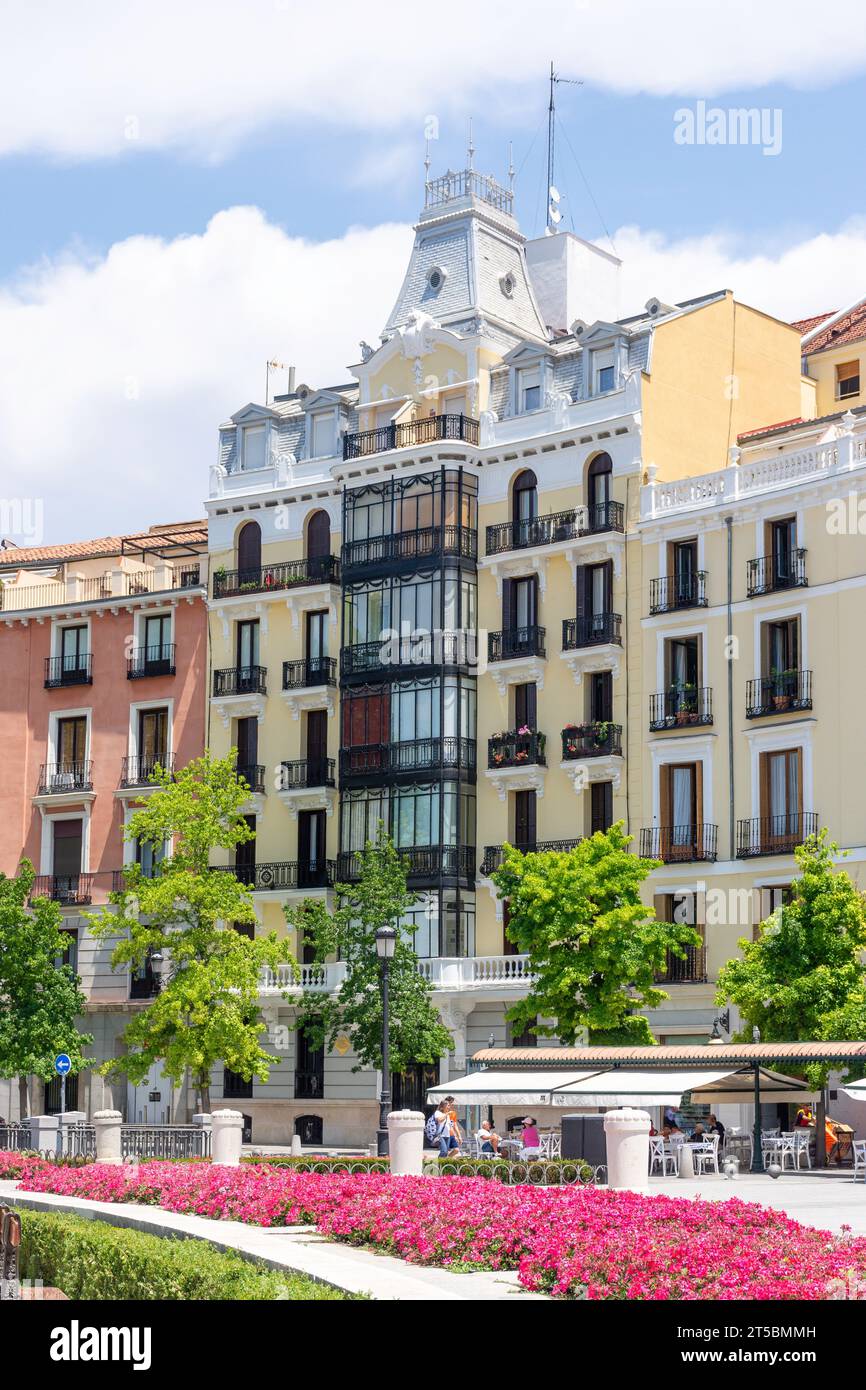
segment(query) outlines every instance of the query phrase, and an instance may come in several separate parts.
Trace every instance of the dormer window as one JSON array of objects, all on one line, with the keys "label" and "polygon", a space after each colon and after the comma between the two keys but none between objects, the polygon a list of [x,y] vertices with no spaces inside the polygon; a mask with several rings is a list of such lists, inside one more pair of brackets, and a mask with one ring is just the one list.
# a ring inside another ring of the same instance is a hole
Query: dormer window
[{"label": "dormer window", "polygon": [[313,414],[311,418],[309,458],[331,457],[335,452],[335,441],[336,437],[334,412],[331,410]]},{"label": "dormer window", "polygon": [[513,297],[516,285],[515,279],[513,275],[509,273],[500,278],[500,285],[502,293],[505,297],[510,299]]},{"label": "dormer window", "polygon": [[267,453],[267,427],[264,423],[244,427],[242,434],[242,467],[244,471],[252,471],[264,469],[266,465]]},{"label": "dormer window", "polygon": [[613,390],[615,386],[615,372],[614,349],[593,352],[593,395],[600,395]]},{"label": "dormer window", "polygon": [[442,268],[438,266],[434,266],[429,271],[427,277],[427,283],[430,290],[436,293],[441,289],[445,281],[447,272]]},{"label": "dormer window", "polygon": [[517,391],[518,411],[523,414],[540,409],[541,403],[541,375],[539,367],[521,369],[518,374]]}]

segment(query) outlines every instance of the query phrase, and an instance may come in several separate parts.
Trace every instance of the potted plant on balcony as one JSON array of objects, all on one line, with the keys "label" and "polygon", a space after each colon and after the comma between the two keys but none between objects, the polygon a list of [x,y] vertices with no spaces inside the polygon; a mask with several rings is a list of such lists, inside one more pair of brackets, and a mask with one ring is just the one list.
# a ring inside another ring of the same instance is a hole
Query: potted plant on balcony
[{"label": "potted plant on balcony", "polygon": [[773,692],[772,697],[774,709],[780,713],[790,709],[793,697],[793,683],[798,671],[794,669],[784,669],[772,668],[771,675]]},{"label": "potted plant on balcony", "polygon": [[611,742],[613,730],[613,726],[612,722],[606,721],[597,721],[593,726],[593,742],[594,746],[597,751],[610,751],[609,746]]},{"label": "potted plant on balcony", "polygon": [[683,726],[697,721],[696,694],[696,684],[678,681],[673,684],[672,689],[675,699],[675,718],[677,726]]},{"label": "potted plant on balcony", "polygon": [[576,758],[579,754],[579,745],[578,726],[571,722],[563,727],[564,747],[563,756],[567,758]]}]

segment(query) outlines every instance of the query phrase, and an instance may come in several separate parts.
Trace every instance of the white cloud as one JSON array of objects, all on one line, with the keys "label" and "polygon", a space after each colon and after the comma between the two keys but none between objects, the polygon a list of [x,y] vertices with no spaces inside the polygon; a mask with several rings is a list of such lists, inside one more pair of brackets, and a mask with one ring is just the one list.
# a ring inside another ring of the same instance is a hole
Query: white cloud
[{"label": "white cloud", "polygon": [[[360,338],[374,342],[396,296],[411,243],[411,230],[399,224],[349,230],[341,238],[319,243],[289,237],[255,208],[232,208],[216,215],[202,234],[168,241],[138,236],[116,244],[103,259],[71,254],[39,265],[0,292],[0,452],[3,496],[44,498],[46,539],[78,539],[156,522],[201,515],[219,422],[250,399],[261,400],[267,357],[297,364],[298,378],[318,387],[351,379],[345,365],[357,359]],[[635,311],[654,293],[670,301],[729,286],[745,301],[788,318],[840,306],[864,290],[862,268],[866,261],[866,222],[859,220],[833,233],[757,254],[718,234],[678,242],[632,226],[615,232],[616,247],[624,260],[623,311]]]},{"label": "white cloud", "polygon": [[3,21],[4,77],[0,89],[0,152],[43,152],[72,158],[116,155],[131,148],[171,147],[216,159],[256,129],[276,121],[320,121],[352,132],[418,129],[427,114],[483,109],[511,123],[517,109],[538,109],[551,52],[561,70],[618,93],[709,96],[778,82],[809,87],[839,82],[866,68],[866,27],[862,22],[862,0],[835,0],[831,22],[822,22],[812,0],[652,0],[494,0],[443,0],[432,10],[407,9],[405,0],[332,0],[326,9],[292,0],[151,0],[40,0],[39,4],[7,6]]}]

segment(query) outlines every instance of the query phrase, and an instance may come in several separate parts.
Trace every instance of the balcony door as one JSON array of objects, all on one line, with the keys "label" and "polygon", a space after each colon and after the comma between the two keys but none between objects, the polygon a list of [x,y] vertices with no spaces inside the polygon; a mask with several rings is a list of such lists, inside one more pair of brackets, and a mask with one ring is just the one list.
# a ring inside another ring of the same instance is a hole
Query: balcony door
[{"label": "balcony door", "polygon": [[298,1029],[296,1035],[295,1099],[315,1099],[322,1098],[324,1090],[324,1061],[325,1055],[323,1046],[314,1046],[307,1031],[303,1029]]},{"label": "balcony door", "polygon": [[[237,639],[236,664],[239,669],[238,690],[245,688],[252,688],[253,672],[252,668],[259,666],[259,624],[257,620],[237,622]],[[249,686],[243,683],[250,682]]]},{"label": "balcony door", "polygon": [[237,546],[238,569],[241,573],[241,582],[252,582],[260,579],[261,569],[261,530],[257,522],[252,521],[243,525],[238,535]]},{"label": "balcony door", "polygon": [[309,676],[309,684],[317,684],[321,682],[324,672],[324,664],[328,655],[328,638],[329,614],[327,610],[318,610],[306,613],[306,658]]},{"label": "balcony door", "polygon": [[252,787],[255,779],[255,770],[258,760],[258,720],[255,716],[237,720],[237,772],[244,777]]},{"label": "balcony door", "polygon": [[762,755],[761,778],[762,818],[765,828],[762,839],[771,846],[777,841],[784,842],[800,835],[802,814],[802,750],[798,748],[776,752],[769,752]]},{"label": "balcony door", "polygon": [[612,462],[608,454],[604,453],[595,457],[590,464],[588,474],[588,499],[590,528],[594,528],[605,524],[607,505],[612,499]]},{"label": "balcony door", "polygon": [[168,742],[168,708],[158,708],[139,711],[138,722],[138,779],[148,780],[156,763],[166,767]]},{"label": "balcony door", "polygon": [[693,541],[673,542],[671,556],[673,588],[673,603],[678,606],[691,604],[694,600],[695,580],[697,569],[697,543]]},{"label": "balcony door", "polygon": [[151,667],[159,663],[170,663],[171,654],[170,650],[171,634],[171,615],[150,616],[145,619],[143,632],[145,648],[144,659],[147,666]]},{"label": "balcony door", "polygon": [[613,569],[612,562],[606,561],[599,564],[582,566],[577,569],[577,615],[579,632],[585,627],[584,638],[590,641],[604,636],[606,619],[612,608],[612,587]]},{"label": "balcony door", "polygon": [[611,671],[591,672],[588,688],[588,715],[590,722],[611,722],[613,717],[613,677]]},{"label": "balcony door", "polygon": [[326,710],[313,710],[306,714],[306,752],[308,785],[324,785],[327,779],[327,754],[328,714]]},{"label": "balcony door", "polygon": [[86,670],[88,650],[88,629],[86,625],[61,628],[60,637],[61,677],[67,677]]},{"label": "balcony door", "polygon": [[781,678],[786,672],[799,670],[800,660],[799,617],[769,622],[763,625],[763,661],[765,678]]},{"label": "balcony door", "polygon": [[504,626],[513,630],[525,630],[536,626],[538,619],[538,584],[536,576],[511,580],[509,598],[510,602],[506,610]]},{"label": "balcony door", "polygon": [[661,801],[662,828],[661,833],[661,857],[672,859],[691,859],[696,840],[702,796],[701,778],[702,768],[701,763],[668,764],[662,768]]},{"label": "balcony door", "polygon": [[58,719],[57,728],[56,759],[58,766],[54,783],[68,779],[68,785],[72,786],[84,780],[84,765],[86,757],[87,727],[86,715]]},{"label": "balcony door", "polygon": [[515,686],[514,693],[514,701],[515,717],[514,726],[516,730],[527,727],[534,732],[537,728],[537,687],[535,683],[525,683]]},{"label": "balcony door", "polygon": [[[254,884],[255,880],[256,854],[256,841],[254,837],[236,845],[235,853],[235,863],[236,875],[241,882],[250,885]],[[257,820],[255,815],[251,814],[243,816],[243,820],[255,836]]]},{"label": "balcony door", "polygon": [[78,890],[78,882],[82,867],[83,823],[82,819],[54,819],[53,824],[52,872],[54,879],[54,896],[62,902],[66,896],[76,897]]},{"label": "balcony door", "polygon": [[770,552],[772,569],[772,580],[774,587],[785,587],[793,583],[795,577],[794,570],[794,552],[796,548],[796,519],[792,517],[768,523]]},{"label": "balcony door", "polygon": [[531,790],[523,790],[514,793],[514,843],[517,848],[524,849],[534,849],[537,839],[536,793]]},{"label": "balcony door", "polygon": [[323,881],[326,858],[326,813],[323,809],[315,811],[300,811],[298,817],[298,887],[316,886]]}]

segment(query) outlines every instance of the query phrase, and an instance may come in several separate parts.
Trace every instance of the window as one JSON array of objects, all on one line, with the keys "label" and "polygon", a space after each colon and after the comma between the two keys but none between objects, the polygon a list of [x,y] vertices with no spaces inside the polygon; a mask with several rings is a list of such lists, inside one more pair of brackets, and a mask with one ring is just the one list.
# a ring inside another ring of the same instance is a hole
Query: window
[{"label": "window", "polygon": [[612,461],[608,453],[603,453],[595,456],[590,463],[587,476],[587,501],[589,512],[589,523],[590,529],[607,526],[607,505],[612,499]]},{"label": "window", "polygon": [[323,1120],[321,1116],[315,1115],[303,1115],[296,1118],[294,1124],[294,1132],[301,1140],[303,1146],[312,1147],[321,1146],[323,1142]]},{"label": "window", "polygon": [[774,587],[785,587],[793,582],[795,577],[796,519],[791,517],[768,523],[767,538],[772,563],[772,582]]},{"label": "window", "polygon": [[307,559],[324,559],[330,557],[331,536],[330,525],[330,518],[327,512],[319,510],[310,517],[307,526]]},{"label": "window", "polygon": [[779,677],[788,672],[797,672],[800,666],[800,617],[793,617],[788,619],[772,621],[762,624],[761,638],[762,646],[761,659],[764,678]]},{"label": "window", "polygon": [[699,636],[666,640],[665,647],[666,688],[687,695],[694,695],[700,685],[701,645]]},{"label": "window", "polygon": [[250,814],[242,817],[247,826],[253,833],[253,837],[236,845],[235,852],[235,867],[237,875],[241,882],[248,884],[254,882],[256,861],[255,838],[257,820],[255,815]]},{"label": "window", "polygon": [[55,963],[56,967],[68,966],[73,975],[77,975],[78,967],[78,931],[63,929],[61,933],[64,944],[64,948],[61,955],[57,957]]},{"label": "window", "polygon": [[267,428],[265,424],[244,427],[242,438],[242,447],[243,453],[242,466],[244,471],[252,471],[262,469],[266,466],[267,456]]},{"label": "window", "polygon": [[514,481],[512,492],[512,521],[518,523],[527,522],[536,517],[538,513],[537,478],[532,470],[523,470]]},{"label": "window", "polygon": [[669,606],[688,606],[693,604],[697,596],[695,577],[697,573],[697,540],[687,540],[671,543],[669,550],[669,563],[673,589],[673,593],[669,597]]},{"label": "window", "polygon": [[522,1030],[518,1032],[513,1024],[508,1025],[510,1039],[509,1046],[517,1048],[534,1048],[538,1046],[538,1034],[531,1030],[537,1025],[537,1018],[524,1026]]},{"label": "window", "polygon": [[537,578],[533,576],[512,581],[509,586],[508,595],[510,611],[506,611],[504,627],[514,629],[524,629],[536,626],[538,613],[538,591]]},{"label": "window", "polygon": [[591,672],[588,688],[588,715],[590,722],[611,722],[613,717],[613,677],[611,671]]},{"label": "window", "polygon": [[753,910],[752,941],[758,940],[760,934],[760,928],[778,909],[789,904],[792,899],[792,884],[782,885],[756,885],[753,891]]},{"label": "window", "polygon": [[295,1099],[317,1099],[323,1097],[324,1087],[324,1047],[314,1046],[307,1029],[299,1029],[296,1034]]},{"label": "window", "polygon": [[138,717],[138,742],[139,776],[140,780],[148,780],[158,762],[164,768],[167,761],[168,737],[168,710],[164,707],[154,709],[140,710]]},{"label": "window", "polygon": [[537,410],[541,407],[541,380],[540,367],[521,369],[518,374],[518,413],[526,413]]},{"label": "window", "polygon": [[53,824],[53,849],[52,872],[58,883],[59,895],[62,899],[64,888],[74,891],[82,868],[83,820],[77,819],[54,819]]},{"label": "window", "polygon": [[62,628],[60,634],[60,644],[61,670],[64,675],[81,670],[86,667],[86,660],[88,653],[88,629],[86,625]]},{"label": "window", "polygon": [[859,360],[836,365],[836,398],[842,400],[857,396],[860,392],[860,367]]},{"label": "window", "polygon": [[593,394],[597,396],[613,389],[615,384],[615,373],[614,352],[612,348],[602,351],[593,353]]},{"label": "window", "polygon": [[605,636],[606,619],[612,608],[612,594],[613,566],[610,560],[598,564],[579,566],[576,572],[577,604],[577,618],[586,622],[588,640],[597,640]]},{"label": "window", "polygon": [[259,580],[261,568],[261,529],[258,523],[253,520],[244,524],[238,533],[237,542],[237,562],[241,583]]},{"label": "window", "polygon": [[534,731],[537,727],[537,687],[535,683],[517,684],[514,689],[514,729],[526,727]]},{"label": "window", "polygon": [[87,720],[85,715],[58,719],[57,725],[57,755],[58,773],[62,775],[66,773],[73,777],[83,775],[83,766],[86,756],[87,732]]},{"label": "window", "polygon": [[590,784],[590,835],[598,831],[605,832],[613,823],[613,787],[611,782],[595,782]]},{"label": "window", "polygon": [[158,665],[171,662],[171,648],[172,620],[170,615],[146,616],[143,624],[144,656],[146,666]]},{"label": "window", "polygon": [[761,754],[761,781],[762,817],[768,821],[768,832],[770,836],[787,836],[797,832],[800,813],[802,809],[802,750],[800,748]]},{"label": "window", "polygon": [[335,425],[335,414],[332,410],[313,414],[309,458],[330,457],[335,451],[336,430]]},{"label": "window", "polygon": [[[253,667],[259,667],[259,624],[258,620],[237,622],[237,667],[251,677]],[[240,679],[237,688],[242,688]]]},{"label": "window", "polygon": [[323,809],[315,811],[300,811],[298,817],[298,887],[320,886],[325,873],[326,857],[326,813]]},{"label": "window", "polygon": [[536,792],[530,790],[515,791],[514,798],[514,844],[516,848],[534,850],[537,840]]},{"label": "window", "polygon": [[247,1079],[227,1067],[224,1069],[223,1084],[223,1096],[227,1099],[253,1099],[253,1077]]},{"label": "window", "polygon": [[165,843],[154,844],[137,838],[135,842],[136,862],[141,866],[142,876],[150,878],[154,877],[157,867],[163,860],[165,856]]},{"label": "window", "polygon": [[660,771],[660,807],[661,829],[659,837],[659,857],[668,862],[693,859],[697,843],[697,827],[702,818],[702,762],[664,765]]}]

